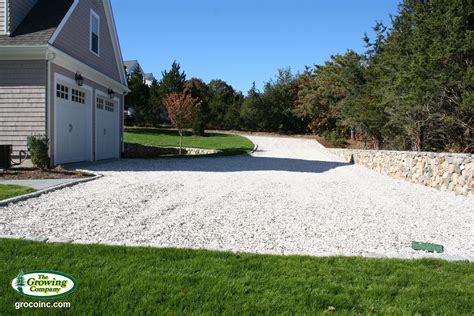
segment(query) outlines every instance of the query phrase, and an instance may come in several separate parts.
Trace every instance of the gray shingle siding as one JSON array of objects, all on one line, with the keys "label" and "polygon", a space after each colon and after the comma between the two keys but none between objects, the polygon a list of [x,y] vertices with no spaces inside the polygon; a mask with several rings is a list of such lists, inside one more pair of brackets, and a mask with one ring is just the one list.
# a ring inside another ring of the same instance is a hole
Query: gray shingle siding
[{"label": "gray shingle siding", "polygon": [[5,0],[0,0],[0,34],[3,33],[5,33],[5,21],[6,17],[5,6]]},{"label": "gray shingle siding", "polygon": [[46,61],[0,61],[0,144],[13,144],[14,155],[17,155],[19,150],[27,150],[26,137],[35,134],[44,134],[46,125],[46,88],[47,66]]},{"label": "gray shingle siding", "polygon": [[23,20],[32,8],[37,2],[37,0],[9,0],[9,30],[12,34],[18,26]]},{"label": "gray shingle siding", "polygon": [[[77,6],[53,44],[54,46],[82,62],[105,74],[116,81],[121,82],[120,74],[117,65],[116,59],[105,13],[104,6],[102,1],[86,0],[81,0]],[[90,12],[91,8],[100,18],[100,26],[99,57],[90,51]]]}]

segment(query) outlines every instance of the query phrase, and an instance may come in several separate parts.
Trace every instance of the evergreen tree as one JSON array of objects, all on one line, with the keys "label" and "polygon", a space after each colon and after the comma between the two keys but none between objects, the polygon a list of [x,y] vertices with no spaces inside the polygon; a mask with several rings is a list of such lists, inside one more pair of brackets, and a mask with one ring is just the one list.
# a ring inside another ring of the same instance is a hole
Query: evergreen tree
[{"label": "evergreen tree", "polygon": [[473,30],[469,28],[469,14],[474,11],[473,1],[457,0],[450,1],[436,0],[427,1],[405,0],[400,5],[398,15],[392,21],[393,26],[387,38],[383,51],[373,65],[377,72],[379,102],[385,106],[389,120],[385,130],[392,147],[419,150],[442,150],[473,151],[473,105],[463,99],[473,92],[468,73],[472,67],[474,51],[473,44]]},{"label": "evergreen tree", "polygon": [[271,80],[265,84],[264,91],[262,95],[263,111],[262,115],[264,119],[262,129],[267,131],[292,132],[300,132],[305,130],[303,122],[296,117],[293,110],[293,106],[297,97],[296,77],[292,73],[291,68],[284,69],[279,69],[277,74],[275,80]]},{"label": "evergreen tree", "polygon": [[173,92],[179,93],[183,91],[183,88],[186,81],[186,75],[183,70],[182,73],[180,64],[175,61],[171,64],[171,68],[168,72],[167,70],[162,71],[162,78],[159,83],[158,93],[156,93],[157,97],[153,105],[154,108],[159,108],[161,115],[161,120],[168,121],[168,116],[166,108],[163,103],[163,98],[169,94]]},{"label": "evergreen tree", "polygon": [[149,120],[149,87],[145,83],[143,75],[138,68],[129,76],[128,86],[131,91],[125,96],[125,101],[126,109],[130,108],[134,108],[136,115],[136,124],[146,124]]},{"label": "evergreen tree", "polygon": [[156,79],[151,82],[152,83],[149,89],[149,120],[153,125],[157,125],[163,122],[164,111],[163,98],[161,94],[160,87]]},{"label": "evergreen tree", "polygon": [[224,80],[212,80],[208,85],[210,90],[209,111],[210,114],[209,119],[209,127],[217,129],[230,129],[237,125],[239,127],[240,114],[240,110],[236,113],[236,108],[239,108],[239,105],[234,103],[239,102],[240,98],[236,97],[236,93],[232,86],[228,85]]},{"label": "evergreen tree", "polygon": [[168,72],[166,70],[162,72],[162,78],[159,84],[161,92],[163,96],[168,94],[174,92],[178,93],[182,91],[186,80],[186,75],[183,70],[181,73],[181,68],[180,64],[175,61],[171,64],[171,68]]},{"label": "evergreen tree", "polygon": [[208,86],[200,79],[196,78],[192,78],[184,84],[184,91],[189,94],[194,98],[199,100],[200,102],[197,108],[192,125],[193,133],[200,136],[204,135],[205,129],[207,125],[209,118],[209,106],[210,92]]},{"label": "evergreen tree", "polygon": [[242,122],[242,128],[246,130],[257,131],[263,130],[261,124],[264,120],[263,119],[263,109],[262,96],[260,91],[256,87],[255,81],[252,86],[248,92],[243,102],[240,115]]}]

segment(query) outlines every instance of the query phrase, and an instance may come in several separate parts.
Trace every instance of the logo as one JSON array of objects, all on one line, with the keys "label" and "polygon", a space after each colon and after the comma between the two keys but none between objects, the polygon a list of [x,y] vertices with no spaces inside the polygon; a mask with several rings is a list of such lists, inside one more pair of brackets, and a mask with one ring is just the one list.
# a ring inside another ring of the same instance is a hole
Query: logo
[{"label": "logo", "polygon": [[20,271],[16,278],[13,279],[11,283],[12,287],[19,293],[28,297],[41,298],[54,298],[68,295],[75,291],[77,284],[76,280],[72,277],[64,273],[44,270],[26,272]]}]

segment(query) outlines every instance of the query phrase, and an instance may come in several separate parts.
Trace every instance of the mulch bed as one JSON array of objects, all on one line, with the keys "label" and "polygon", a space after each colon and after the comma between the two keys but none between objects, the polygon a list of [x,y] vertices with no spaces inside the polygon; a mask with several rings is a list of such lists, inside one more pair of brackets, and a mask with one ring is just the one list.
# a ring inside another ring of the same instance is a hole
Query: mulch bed
[{"label": "mulch bed", "polygon": [[36,168],[13,168],[3,172],[0,171],[0,180],[28,180],[51,179],[67,179],[82,178],[93,177],[94,175],[89,173],[58,168],[47,170],[43,170]]}]

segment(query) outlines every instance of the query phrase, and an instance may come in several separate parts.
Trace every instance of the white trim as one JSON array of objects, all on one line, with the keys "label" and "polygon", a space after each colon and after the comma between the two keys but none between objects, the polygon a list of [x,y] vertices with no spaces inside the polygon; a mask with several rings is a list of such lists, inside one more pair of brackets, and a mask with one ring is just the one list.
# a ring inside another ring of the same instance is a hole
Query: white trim
[{"label": "white trim", "polygon": [[122,54],[119,40],[112,8],[111,5],[110,0],[103,1],[105,9],[109,31],[111,33],[111,37],[117,64],[118,69],[122,82],[122,84],[127,85],[126,75],[125,73]]},{"label": "white trim", "polygon": [[[46,136],[50,142],[51,139],[51,131],[52,127],[51,120],[51,113],[50,111],[51,103],[51,62],[49,59],[47,62],[47,71],[46,92],[46,98],[47,96],[46,105]],[[50,158],[52,154],[51,150],[51,146],[48,146],[48,154]],[[53,162],[51,159],[51,163]]]},{"label": "white trim", "polygon": [[57,37],[62,30],[65,25],[75,9],[79,3],[79,0],[74,0],[74,2],[71,6],[59,25],[56,29],[52,36],[49,40],[48,42],[49,44],[53,44],[55,41]]},{"label": "white trim", "polygon": [[88,79],[104,86],[112,88],[116,93],[123,94],[129,91],[128,87],[111,78],[104,74],[81,62],[71,56],[52,46],[49,46],[49,51],[55,54],[56,57],[54,62],[58,65],[74,73],[78,71],[82,74],[84,78]]},{"label": "white trim", "polygon": [[[90,9],[90,15],[89,34],[89,48],[90,52],[99,57],[100,57],[100,35],[101,31],[100,24],[100,16],[92,9]],[[92,30],[92,26],[93,18],[96,18],[97,20],[97,35],[98,39],[97,48],[97,52],[94,52],[92,48],[92,35],[93,31]]]},{"label": "white trim", "polygon": [[4,18],[4,32],[2,32],[6,35],[10,35],[9,24],[9,0],[3,0],[4,2],[5,17]]},{"label": "white trim", "polygon": [[[58,120],[57,119],[57,105],[56,88],[58,81],[64,82],[72,87],[70,88],[86,90],[89,92],[91,100],[91,106],[94,106],[93,100],[94,94],[94,89],[90,86],[86,85],[78,86],[74,80],[61,74],[54,72],[54,79],[53,94],[55,99],[53,112],[54,114],[54,121]],[[54,155],[52,160],[52,164],[56,166],[57,148],[57,142],[58,138],[56,132],[56,124],[54,124],[54,131],[50,131],[54,134]],[[90,161],[94,160],[93,146],[94,142],[94,136],[91,130],[91,136]],[[94,118],[93,115],[93,110],[91,107],[92,119],[92,123]],[[91,128],[93,125],[91,123]]]},{"label": "white trim", "polygon": [[0,47],[1,51],[0,59],[3,60],[43,60],[47,59],[47,51],[48,45],[36,46],[27,46],[29,45],[22,46],[18,46],[4,46]]}]

